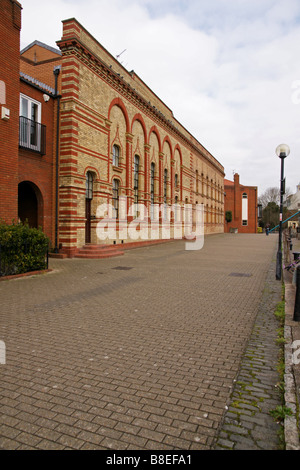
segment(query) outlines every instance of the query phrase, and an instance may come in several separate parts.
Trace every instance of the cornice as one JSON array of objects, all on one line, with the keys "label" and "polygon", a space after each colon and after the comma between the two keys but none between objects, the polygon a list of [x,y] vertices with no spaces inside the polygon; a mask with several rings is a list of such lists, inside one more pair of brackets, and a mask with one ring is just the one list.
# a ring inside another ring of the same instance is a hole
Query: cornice
[{"label": "cornice", "polygon": [[[63,57],[70,56],[75,54],[79,60],[96,73],[109,85],[114,88],[117,92],[135,105],[155,122],[169,132],[174,135],[187,147],[203,158],[212,165],[220,172],[224,174],[223,167],[212,155],[206,155],[207,150],[198,142],[199,146],[203,148],[204,151],[195,144],[189,139],[174,125],[172,121],[166,118],[166,116],[136,91],[129,83],[125,81],[122,75],[114,71],[112,67],[107,65],[103,60],[94,53],[77,37],[73,36],[57,41],[57,44],[63,53]],[[192,140],[196,140],[190,133]]]}]

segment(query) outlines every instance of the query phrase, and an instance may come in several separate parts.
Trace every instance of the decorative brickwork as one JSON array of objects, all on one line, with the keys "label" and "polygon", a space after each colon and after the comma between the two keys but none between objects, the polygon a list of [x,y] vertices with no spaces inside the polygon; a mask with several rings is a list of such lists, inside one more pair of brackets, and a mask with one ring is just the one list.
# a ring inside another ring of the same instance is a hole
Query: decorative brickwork
[{"label": "decorative brickwork", "polygon": [[[152,203],[172,205],[176,200],[181,206],[187,202],[194,205],[203,203],[205,207],[206,232],[222,232],[224,217],[223,183],[224,173],[222,165],[176,121],[171,111],[142,81],[134,72],[128,72],[74,19],[63,21],[63,37],[58,43],[62,53],[62,80],[60,170],[60,240],[65,250],[71,252],[84,245],[86,228],[85,184],[87,172],[92,172],[94,184],[91,208],[91,243],[97,243],[96,228],[100,219],[97,215],[97,207],[105,202],[112,203],[114,179],[118,181],[120,196],[126,196],[129,204],[136,200],[147,207],[149,215],[151,201],[150,174],[151,164],[155,165]],[[138,191],[134,191],[134,160],[137,155],[139,159]],[[118,166],[113,165],[114,146],[118,146],[119,162]],[[199,181],[195,182],[197,168]],[[119,239],[116,243],[129,241]],[[164,178],[167,174],[164,189]]]}]

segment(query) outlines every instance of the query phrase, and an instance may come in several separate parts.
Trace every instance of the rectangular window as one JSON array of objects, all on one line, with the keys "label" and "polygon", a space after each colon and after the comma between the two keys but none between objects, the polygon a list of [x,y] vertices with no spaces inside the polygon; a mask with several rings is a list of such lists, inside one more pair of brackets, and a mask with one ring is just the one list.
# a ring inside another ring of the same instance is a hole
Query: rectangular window
[{"label": "rectangular window", "polygon": [[153,163],[151,163],[150,178],[150,194],[151,200],[150,213],[150,217],[152,221],[154,218],[154,184],[155,170],[155,164]]},{"label": "rectangular window", "polygon": [[20,146],[28,149],[44,153],[45,135],[45,126],[41,126],[41,103],[31,98],[21,94],[20,97],[20,125],[19,142]]},{"label": "rectangular window", "polygon": [[[138,204],[139,200],[138,196],[139,184],[139,156],[136,155],[134,158],[134,204]],[[135,209],[135,214],[137,217],[137,206]]]},{"label": "rectangular window", "polygon": [[242,199],[242,224],[245,225],[243,226],[248,225],[248,201],[247,194],[244,193]]},{"label": "rectangular window", "polygon": [[163,195],[164,201],[164,221],[167,221],[167,189],[168,175],[168,171],[166,168],[164,171],[164,197]]},{"label": "rectangular window", "polygon": [[112,196],[113,208],[113,217],[117,219],[118,219],[119,215],[119,180],[115,179],[113,181],[113,192]]}]

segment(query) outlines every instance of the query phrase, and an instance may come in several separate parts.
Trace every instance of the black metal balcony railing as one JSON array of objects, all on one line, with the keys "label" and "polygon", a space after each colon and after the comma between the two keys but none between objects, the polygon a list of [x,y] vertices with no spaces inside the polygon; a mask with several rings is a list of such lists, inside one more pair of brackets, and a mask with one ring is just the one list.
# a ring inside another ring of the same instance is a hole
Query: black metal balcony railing
[{"label": "black metal balcony railing", "polygon": [[40,153],[41,155],[45,155],[46,151],[46,126],[22,116],[20,116],[19,135],[19,145],[20,147]]}]

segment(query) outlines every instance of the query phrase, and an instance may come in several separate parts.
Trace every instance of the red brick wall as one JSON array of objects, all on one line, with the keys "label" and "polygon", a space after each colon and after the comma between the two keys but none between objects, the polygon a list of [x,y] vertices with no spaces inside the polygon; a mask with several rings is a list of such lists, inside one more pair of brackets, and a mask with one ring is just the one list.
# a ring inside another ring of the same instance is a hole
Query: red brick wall
[{"label": "red brick wall", "polygon": [[11,0],[0,0],[0,64],[9,64],[9,66],[1,66],[0,71],[0,79],[5,85],[5,94],[4,103],[0,103],[0,109],[3,105],[10,110],[10,119],[7,121],[2,120],[0,114],[0,218],[9,223],[13,220],[17,221],[18,178],[18,144],[19,122],[19,92],[20,88],[19,69],[20,36],[21,22],[21,7],[18,2]]},{"label": "red brick wall", "polygon": [[[55,87],[55,78],[53,72],[53,68],[61,64],[61,59],[60,57],[56,60],[51,60],[51,61],[35,65],[21,59],[20,64],[20,71],[32,77],[37,79],[41,82],[48,85],[54,89]],[[59,92],[61,88],[60,83],[60,77],[59,75],[58,87]]]},{"label": "red brick wall", "polygon": [[[232,222],[227,223],[225,219],[224,228],[224,232],[229,232],[231,228],[237,228],[239,233],[257,233],[257,187],[246,186],[239,184],[239,174],[234,174],[234,182],[225,181],[224,185],[225,199],[225,215],[227,210],[232,212]],[[248,198],[248,222],[247,226],[243,226],[242,221],[242,205],[243,193],[246,193]]]},{"label": "red brick wall", "polygon": [[38,198],[39,206],[39,217],[38,223],[49,238],[54,242],[55,212],[55,206],[54,202],[55,192],[55,144],[54,140],[55,132],[54,128],[55,126],[54,112],[56,104],[52,96],[46,103],[43,98],[43,92],[22,81],[21,82],[20,92],[29,97],[41,103],[42,110],[41,123],[46,126],[46,154],[44,155],[23,149],[19,149],[19,157],[18,182],[28,181],[33,183],[37,193],[40,197]]}]

